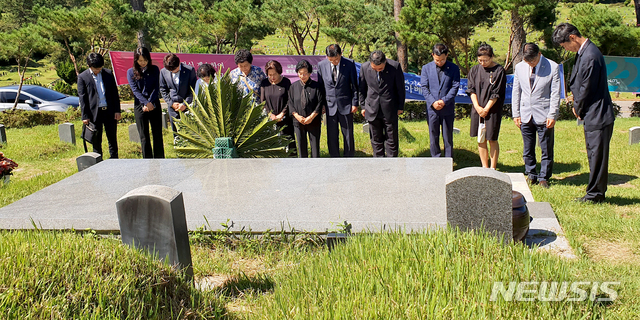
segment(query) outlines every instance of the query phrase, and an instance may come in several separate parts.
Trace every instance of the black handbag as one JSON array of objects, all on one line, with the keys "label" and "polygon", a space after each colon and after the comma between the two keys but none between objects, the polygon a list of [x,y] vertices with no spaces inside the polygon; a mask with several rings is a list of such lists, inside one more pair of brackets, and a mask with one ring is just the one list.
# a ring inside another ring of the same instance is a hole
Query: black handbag
[{"label": "black handbag", "polygon": [[93,144],[94,139],[96,135],[96,129],[95,124],[94,124],[90,122],[89,123],[85,125],[83,123],[82,135],[83,143],[85,152],[88,152],[87,143],[88,142],[91,144]]}]

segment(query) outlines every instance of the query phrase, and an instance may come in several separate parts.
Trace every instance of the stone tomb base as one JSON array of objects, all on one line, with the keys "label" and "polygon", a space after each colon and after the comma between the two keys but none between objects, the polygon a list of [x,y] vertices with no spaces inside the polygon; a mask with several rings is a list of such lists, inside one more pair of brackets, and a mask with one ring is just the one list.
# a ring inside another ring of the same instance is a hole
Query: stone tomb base
[{"label": "stone tomb base", "polygon": [[133,189],[147,185],[164,185],[183,192],[188,230],[194,230],[208,223],[212,229],[220,229],[221,222],[232,224],[232,231],[249,230],[256,232],[290,230],[324,232],[341,229],[338,225],[346,221],[351,224],[354,232],[369,230],[376,231],[400,228],[406,231],[417,231],[446,226],[445,176],[452,172],[452,160],[447,158],[350,158],[288,159],[239,159],[217,160],[157,159],[109,159],[0,209],[0,229],[33,229],[31,219],[42,229],[91,229],[104,232],[119,230],[116,208],[116,201]]}]

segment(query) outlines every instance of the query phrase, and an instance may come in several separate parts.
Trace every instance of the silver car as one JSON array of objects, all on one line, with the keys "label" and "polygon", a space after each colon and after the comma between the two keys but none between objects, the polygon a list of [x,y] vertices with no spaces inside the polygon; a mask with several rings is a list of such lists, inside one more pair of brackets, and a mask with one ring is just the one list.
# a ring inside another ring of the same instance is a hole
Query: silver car
[{"label": "silver car", "polygon": [[[78,108],[79,104],[79,97],[66,95],[44,87],[32,85],[23,85],[18,100],[17,109],[35,111],[57,111],[64,112],[70,107]],[[13,106],[17,95],[18,88],[17,84],[12,86],[0,87],[0,111],[10,110]]]}]

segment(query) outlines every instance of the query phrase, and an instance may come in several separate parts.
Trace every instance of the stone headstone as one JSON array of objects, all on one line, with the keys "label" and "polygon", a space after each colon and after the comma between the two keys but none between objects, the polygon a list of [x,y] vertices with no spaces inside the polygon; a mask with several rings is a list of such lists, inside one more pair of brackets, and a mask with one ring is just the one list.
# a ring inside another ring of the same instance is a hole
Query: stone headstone
[{"label": "stone headstone", "polygon": [[454,126],[453,130],[453,134],[460,134],[460,130],[459,128],[455,128]]},{"label": "stone headstone", "polygon": [[446,176],[446,194],[447,222],[452,227],[459,227],[462,231],[470,230],[483,229],[500,237],[504,237],[505,242],[512,241],[512,184],[508,175],[491,169],[475,167],[471,167],[454,171]]},{"label": "stone headstone", "polygon": [[584,124],[584,120],[582,119],[577,119],[577,126],[585,125]]},{"label": "stone headstone", "polygon": [[629,145],[634,145],[632,144],[640,143],[640,127],[633,127],[629,129]]},{"label": "stone headstone", "polygon": [[3,124],[0,124],[0,144],[6,144],[7,142],[6,132],[5,127]]},{"label": "stone headstone", "polygon": [[102,161],[102,157],[103,156],[98,153],[92,152],[88,152],[76,158],[77,167],[79,172],[84,170]]},{"label": "stone headstone", "polygon": [[165,112],[162,112],[162,124],[163,128],[168,129],[168,127],[170,123],[169,114]]},{"label": "stone headstone", "polygon": [[363,126],[363,133],[369,134],[370,133],[369,128],[369,123],[365,123]]},{"label": "stone headstone", "polygon": [[145,249],[153,255],[163,261],[167,261],[172,265],[178,265],[181,269],[185,269],[188,276],[193,277],[192,262],[182,192],[166,186],[156,185],[147,185],[130,191],[116,202],[118,220],[123,243],[133,247]]},{"label": "stone headstone", "polygon": [[58,128],[60,141],[71,143],[75,145],[76,143],[75,131],[74,124],[70,123],[63,123],[58,126]]},{"label": "stone headstone", "polygon": [[129,138],[131,142],[139,143],[141,142],[138,130],[136,124],[130,124],[128,128],[129,134]]}]

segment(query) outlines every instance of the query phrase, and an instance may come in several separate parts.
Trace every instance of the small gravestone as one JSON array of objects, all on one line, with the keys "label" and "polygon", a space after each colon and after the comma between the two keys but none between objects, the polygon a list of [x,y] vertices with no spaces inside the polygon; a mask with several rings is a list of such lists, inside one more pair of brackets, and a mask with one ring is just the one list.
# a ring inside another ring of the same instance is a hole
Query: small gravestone
[{"label": "small gravestone", "polygon": [[584,124],[584,120],[582,119],[577,119],[577,126],[585,125]]},{"label": "small gravestone", "polygon": [[369,123],[365,123],[363,126],[363,133],[367,133],[367,134],[371,133],[369,131]]},{"label": "small gravestone", "polygon": [[98,153],[92,152],[88,152],[76,158],[77,167],[79,172],[84,170],[102,161],[102,157],[103,156]]},{"label": "small gravestone", "polygon": [[162,124],[163,128],[168,129],[168,126],[170,122],[169,116],[170,115],[165,112],[162,112]]},{"label": "small gravestone", "polygon": [[75,145],[76,143],[75,131],[74,124],[70,123],[63,123],[58,126],[59,136],[60,141],[71,143]]},{"label": "small gravestone", "polygon": [[633,127],[629,129],[629,145],[634,145],[632,144],[640,143],[640,127]]},{"label": "small gravestone", "polygon": [[130,191],[116,202],[118,220],[123,243],[133,247],[145,249],[153,255],[163,261],[167,261],[172,265],[177,265],[182,269],[186,269],[187,275],[193,277],[192,263],[184,205],[182,192],[176,190],[166,186],[156,185],[147,185]]},{"label": "small gravestone", "polygon": [[471,167],[454,171],[446,176],[446,194],[447,222],[452,227],[458,227],[463,231],[480,229],[481,228],[500,237],[504,237],[505,242],[511,241],[513,229],[512,218],[512,184],[508,175],[488,168]]},{"label": "small gravestone", "polygon": [[454,126],[453,130],[453,134],[460,134],[460,130],[459,128],[455,128]]},{"label": "small gravestone", "polygon": [[141,142],[138,130],[136,124],[130,124],[128,128],[129,134],[129,138],[131,142],[139,143]]},{"label": "small gravestone", "polygon": [[3,124],[0,124],[0,144],[6,144],[7,142],[6,132],[5,127]]}]

